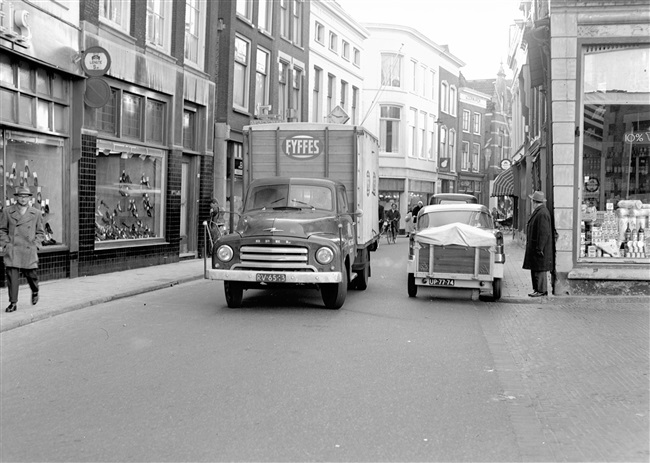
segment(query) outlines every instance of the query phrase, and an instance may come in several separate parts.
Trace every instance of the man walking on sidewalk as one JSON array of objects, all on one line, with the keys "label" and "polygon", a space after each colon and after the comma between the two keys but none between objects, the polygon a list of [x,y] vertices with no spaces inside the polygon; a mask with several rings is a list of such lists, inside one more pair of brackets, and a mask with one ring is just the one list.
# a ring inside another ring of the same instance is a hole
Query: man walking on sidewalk
[{"label": "man walking on sidewalk", "polygon": [[39,298],[38,293],[39,289],[37,272],[38,262],[38,256],[37,251],[45,238],[45,232],[41,212],[37,209],[30,206],[28,202],[32,194],[28,186],[19,186],[14,194],[17,203],[5,208],[0,217],[0,249],[4,248],[4,264],[6,269],[7,283],[10,303],[5,312],[14,312],[17,308],[19,281],[19,277],[21,270],[32,291],[31,301],[33,305],[37,303]]},{"label": "man walking on sidewalk", "polygon": [[546,201],[543,191],[535,191],[532,195],[528,195],[532,202],[532,213],[527,223],[526,238],[526,246],[523,265],[523,268],[531,270],[531,276],[533,292],[527,295],[533,297],[548,296],[547,281],[547,272],[552,269],[552,243],[551,238],[552,234],[550,213],[544,204]]}]

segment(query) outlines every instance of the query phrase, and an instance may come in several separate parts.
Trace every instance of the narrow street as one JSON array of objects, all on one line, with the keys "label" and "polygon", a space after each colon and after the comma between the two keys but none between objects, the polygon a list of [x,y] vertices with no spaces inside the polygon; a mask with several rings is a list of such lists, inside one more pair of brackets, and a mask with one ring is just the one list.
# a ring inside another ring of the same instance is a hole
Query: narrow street
[{"label": "narrow street", "polygon": [[394,245],[383,244],[372,257],[373,273],[367,291],[351,291],[341,311],[324,310],[318,291],[247,291],[242,309],[228,309],[219,283],[202,280],[71,312],[2,333],[2,461],[648,461],[648,309],[640,303],[590,307],[583,304],[549,305],[435,299],[422,292],[415,299],[407,297],[405,272],[406,239]]}]

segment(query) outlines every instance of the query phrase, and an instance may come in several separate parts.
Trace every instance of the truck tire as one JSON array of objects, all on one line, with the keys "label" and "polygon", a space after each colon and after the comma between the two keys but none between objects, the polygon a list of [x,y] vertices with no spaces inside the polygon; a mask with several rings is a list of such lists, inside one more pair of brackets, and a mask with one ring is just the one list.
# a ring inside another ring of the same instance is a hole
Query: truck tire
[{"label": "truck tire", "polygon": [[493,289],[493,300],[498,300],[501,298],[502,292],[502,279],[500,278],[495,278],[492,283]]},{"label": "truck tire", "polygon": [[417,286],[415,283],[415,278],[413,273],[409,273],[408,276],[407,286],[408,296],[411,297],[416,297],[417,293]]},{"label": "truck tire", "polygon": [[356,276],[352,283],[352,288],[363,291],[367,289],[370,271],[370,261],[369,250],[363,250],[364,256],[365,264],[362,270],[356,272]]},{"label": "truck tire", "polygon": [[243,288],[241,283],[232,281],[224,281],[224,290],[227,304],[229,308],[240,308],[242,304],[243,294]]},{"label": "truck tire", "polygon": [[344,281],[339,283],[329,283],[320,285],[321,296],[325,306],[327,309],[336,310],[340,309],[344,303],[347,295],[347,288],[348,282]]}]

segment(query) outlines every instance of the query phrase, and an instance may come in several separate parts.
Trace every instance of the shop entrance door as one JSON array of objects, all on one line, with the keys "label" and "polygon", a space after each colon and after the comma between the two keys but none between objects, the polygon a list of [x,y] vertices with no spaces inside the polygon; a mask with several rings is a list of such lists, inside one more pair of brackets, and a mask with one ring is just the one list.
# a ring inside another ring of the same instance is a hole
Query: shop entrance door
[{"label": "shop entrance door", "polygon": [[183,155],[181,164],[180,207],[180,235],[179,258],[186,258],[196,257],[197,253],[197,226],[199,189],[199,182],[197,181],[197,159],[195,156]]}]

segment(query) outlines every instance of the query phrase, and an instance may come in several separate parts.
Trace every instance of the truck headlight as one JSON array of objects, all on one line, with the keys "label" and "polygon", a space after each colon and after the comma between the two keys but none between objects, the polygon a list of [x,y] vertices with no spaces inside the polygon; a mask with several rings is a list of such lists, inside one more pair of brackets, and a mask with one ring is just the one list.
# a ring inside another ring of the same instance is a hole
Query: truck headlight
[{"label": "truck headlight", "polygon": [[329,264],[333,259],[334,255],[331,249],[327,247],[322,247],[317,251],[315,256],[317,261],[321,264]]},{"label": "truck headlight", "polygon": [[230,261],[233,257],[233,251],[231,247],[227,245],[223,245],[218,248],[217,252],[217,256],[220,261],[226,262]]}]

